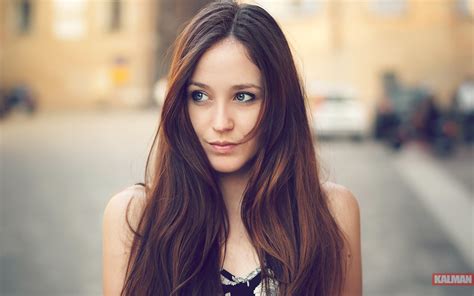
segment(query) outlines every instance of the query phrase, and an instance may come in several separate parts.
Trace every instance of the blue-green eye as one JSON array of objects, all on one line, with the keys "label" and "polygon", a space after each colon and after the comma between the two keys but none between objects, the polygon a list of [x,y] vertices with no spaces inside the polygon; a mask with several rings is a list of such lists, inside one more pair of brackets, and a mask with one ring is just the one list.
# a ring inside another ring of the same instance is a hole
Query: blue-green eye
[{"label": "blue-green eye", "polygon": [[242,102],[247,102],[251,101],[255,99],[255,95],[251,93],[241,92],[234,97],[239,101]]},{"label": "blue-green eye", "polygon": [[199,102],[201,102],[207,100],[207,98],[206,100],[207,95],[200,91],[194,91],[192,92],[191,93],[191,97],[194,101]]}]

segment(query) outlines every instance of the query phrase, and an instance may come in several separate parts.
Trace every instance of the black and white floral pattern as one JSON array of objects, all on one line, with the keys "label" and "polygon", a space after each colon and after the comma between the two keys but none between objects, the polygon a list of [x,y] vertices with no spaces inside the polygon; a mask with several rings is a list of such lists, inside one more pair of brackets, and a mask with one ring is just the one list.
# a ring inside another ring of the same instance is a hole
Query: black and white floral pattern
[{"label": "black and white floral pattern", "polygon": [[[269,293],[264,295],[264,286],[265,282],[262,282],[261,277],[261,270],[262,269],[258,268],[245,277],[241,277],[235,276],[230,273],[224,269],[221,272],[221,280],[224,292],[224,296],[274,296],[278,295],[278,282],[274,280],[270,279],[269,282]],[[270,274],[272,274],[270,270],[268,270]]]}]

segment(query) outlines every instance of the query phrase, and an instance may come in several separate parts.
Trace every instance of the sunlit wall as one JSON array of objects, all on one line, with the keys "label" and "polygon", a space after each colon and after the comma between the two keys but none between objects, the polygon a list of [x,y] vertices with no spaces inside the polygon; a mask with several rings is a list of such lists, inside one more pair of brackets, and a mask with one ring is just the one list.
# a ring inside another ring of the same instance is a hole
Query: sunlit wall
[{"label": "sunlit wall", "polygon": [[3,15],[1,19],[2,34],[0,62],[1,72],[0,87],[7,88],[20,84],[26,85],[34,91],[42,108],[82,107],[95,106],[99,104],[118,105],[129,105],[142,104],[150,99],[151,87],[154,78],[155,64],[155,50],[159,42],[155,22],[157,11],[156,0],[109,0],[105,1],[71,0],[32,1],[28,0],[8,1],[1,0]]},{"label": "sunlit wall", "polygon": [[466,0],[360,0],[356,1],[342,0],[295,0],[267,1],[246,1],[259,4],[266,8],[278,19],[290,42],[297,60],[306,80],[308,92],[312,97],[326,95],[331,92],[340,92],[350,94],[367,103],[368,107],[374,107],[381,94],[380,76],[386,71],[394,71],[403,83],[412,86],[419,85],[430,88],[436,94],[441,105],[448,105],[457,86],[467,75],[474,73],[474,1]]}]

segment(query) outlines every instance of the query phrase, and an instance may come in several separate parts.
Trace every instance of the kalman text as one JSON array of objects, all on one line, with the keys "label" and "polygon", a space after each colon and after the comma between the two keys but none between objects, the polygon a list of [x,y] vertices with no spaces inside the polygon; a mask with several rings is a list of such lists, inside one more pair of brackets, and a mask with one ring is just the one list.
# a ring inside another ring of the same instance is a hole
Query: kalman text
[{"label": "kalman text", "polygon": [[474,285],[472,279],[474,274],[470,273],[433,273],[432,276],[432,285],[439,286],[470,286]]}]

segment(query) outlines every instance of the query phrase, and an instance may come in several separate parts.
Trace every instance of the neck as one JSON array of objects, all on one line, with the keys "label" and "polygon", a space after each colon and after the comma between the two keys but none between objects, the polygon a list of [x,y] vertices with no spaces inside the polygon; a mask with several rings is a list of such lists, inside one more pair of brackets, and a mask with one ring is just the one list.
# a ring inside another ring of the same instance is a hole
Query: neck
[{"label": "neck", "polygon": [[248,173],[240,172],[236,172],[234,173],[220,173],[219,176],[220,188],[223,195],[224,200],[231,225],[237,223],[237,222],[241,223],[240,211],[241,209],[241,204],[243,197],[243,193],[247,184],[248,180]]},{"label": "neck", "polygon": [[[221,267],[230,270],[238,270],[244,266],[247,274],[250,266],[254,269],[259,265],[259,260],[241,216],[241,207],[244,191],[249,179],[248,171],[245,173],[219,174],[219,178],[220,186],[226,208],[229,221],[229,232],[225,242],[225,247],[221,247]],[[244,260],[242,254],[247,254]],[[243,260],[244,263],[239,263],[239,260]]]}]

